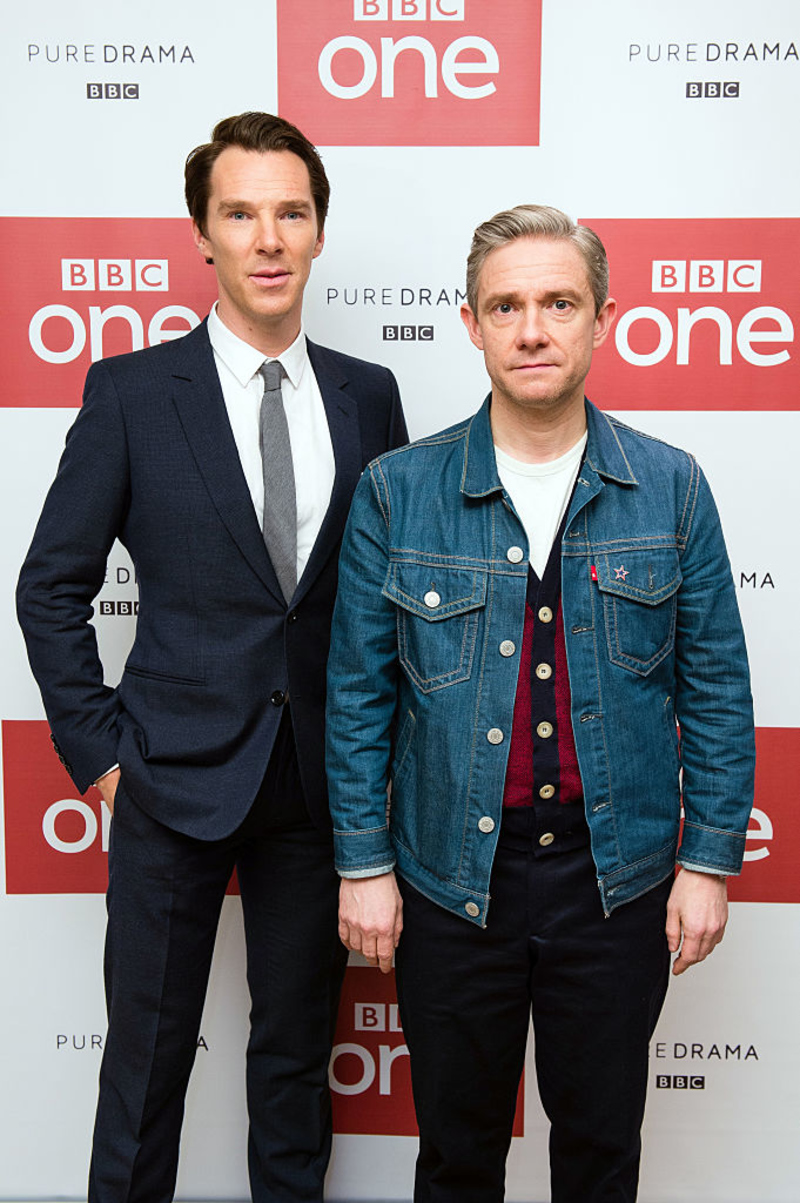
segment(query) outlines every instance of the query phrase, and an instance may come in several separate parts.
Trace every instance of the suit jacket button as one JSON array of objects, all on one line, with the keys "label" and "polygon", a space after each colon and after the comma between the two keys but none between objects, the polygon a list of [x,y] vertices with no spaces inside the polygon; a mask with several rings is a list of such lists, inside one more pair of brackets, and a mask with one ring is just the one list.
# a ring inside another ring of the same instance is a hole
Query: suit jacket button
[{"label": "suit jacket button", "polygon": [[286,695],[284,691],[278,689],[273,692],[270,697],[270,701],[274,706],[279,707],[283,705],[286,699]]},{"label": "suit jacket button", "polygon": [[293,610],[287,615],[287,622],[292,623],[296,622],[298,617],[297,611]]}]

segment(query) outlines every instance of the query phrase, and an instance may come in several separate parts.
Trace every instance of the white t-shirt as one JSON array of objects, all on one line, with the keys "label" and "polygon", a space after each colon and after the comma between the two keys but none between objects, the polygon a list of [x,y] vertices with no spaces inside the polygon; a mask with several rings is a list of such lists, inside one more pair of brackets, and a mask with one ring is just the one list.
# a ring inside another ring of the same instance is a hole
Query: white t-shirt
[{"label": "white t-shirt", "polygon": [[554,539],[561,522],[577,476],[587,439],[585,434],[569,451],[557,459],[541,463],[530,463],[519,461],[495,446],[495,451],[499,477],[525,529],[529,545],[529,561],[540,580],[545,570]]}]

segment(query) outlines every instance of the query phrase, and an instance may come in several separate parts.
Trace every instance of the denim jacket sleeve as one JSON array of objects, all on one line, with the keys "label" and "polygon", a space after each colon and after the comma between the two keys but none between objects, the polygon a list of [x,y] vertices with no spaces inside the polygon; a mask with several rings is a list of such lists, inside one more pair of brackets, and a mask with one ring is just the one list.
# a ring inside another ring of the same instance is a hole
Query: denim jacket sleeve
[{"label": "denim jacket sleeve", "polygon": [[388,488],[378,460],[366,469],[355,492],[340,555],[338,595],[334,615],[328,673],[327,730],[327,768],[337,871],[347,877],[370,877],[390,870],[396,862],[389,837],[387,792],[397,691],[397,641],[395,608],[382,592],[387,574],[391,506]]},{"label": "denim jacket sleeve", "polygon": [[679,724],[685,820],[678,861],[686,868],[732,875],[741,871],[747,825],[753,799],[755,752],[752,704],[746,650],[732,576],[716,506],[705,478],[693,460],[683,525],[686,540],[681,562],[682,581],[678,602],[675,671],[675,712]]}]

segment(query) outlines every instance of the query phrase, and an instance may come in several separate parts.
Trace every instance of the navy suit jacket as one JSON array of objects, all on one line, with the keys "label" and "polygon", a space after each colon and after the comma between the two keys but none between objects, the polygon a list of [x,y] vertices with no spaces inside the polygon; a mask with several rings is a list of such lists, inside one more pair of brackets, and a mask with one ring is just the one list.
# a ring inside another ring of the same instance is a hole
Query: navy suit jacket
[{"label": "navy suit jacket", "polygon": [[[231,430],[205,323],[183,338],[94,364],[87,375],[83,406],[71,430],[19,580],[18,614],[57,750],[80,792],[118,761],[126,789],[145,810],[167,826],[202,839],[220,839],[234,830],[246,815],[264,775],[281,716],[280,696],[288,691],[302,782],[311,815],[322,828],[329,824],[324,769],[325,674],[337,580],[338,550],[352,494],[363,468],[375,456],[408,440],[396,383],[390,370],[308,343],[309,354],[325,407],[335,456],[335,481],[326,517],[292,602],[286,606],[263,540]],[[103,585],[108,554],[116,537],[128,550],[136,569],[140,600],[135,641],[118,688],[105,686],[91,618],[93,601]]]}]

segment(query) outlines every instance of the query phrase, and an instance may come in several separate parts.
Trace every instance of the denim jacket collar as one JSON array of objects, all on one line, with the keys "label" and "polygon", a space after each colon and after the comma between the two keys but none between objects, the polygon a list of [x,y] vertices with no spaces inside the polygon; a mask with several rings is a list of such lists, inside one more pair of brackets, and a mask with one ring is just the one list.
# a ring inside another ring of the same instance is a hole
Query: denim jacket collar
[{"label": "denim jacket collar", "polygon": [[[490,395],[480,409],[467,424],[461,490],[463,494],[473,497],[484,497],[503,490],[498,476],[490,418]],[[586,463],[599,476],[623,484],[638,484],[635,475],[610,419],[587,399],[585,399],[588,433]]]}]

